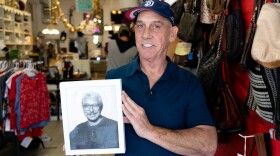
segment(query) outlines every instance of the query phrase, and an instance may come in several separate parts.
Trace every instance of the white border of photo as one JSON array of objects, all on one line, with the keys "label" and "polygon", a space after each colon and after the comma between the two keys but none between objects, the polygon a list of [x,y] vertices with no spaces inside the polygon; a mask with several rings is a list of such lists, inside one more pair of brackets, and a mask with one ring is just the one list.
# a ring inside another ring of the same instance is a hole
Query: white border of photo
[{"label": "white border of photo", "polygon": [[[123,115],[121,107],[122,103],[121,98],[121,93],[122,89],[121,84],[121,79],[112,79],[110,80],[95,80],[79,81],[75,81],[61,82],[60,85],[61,105],[62,111],[62,117],[65,148],[66,155],[72,155],[95,154],[110,154],[125,153],[125,143],[124,126]],[[103,102],[103,108],[101,114],[106,117],[114,120],[118,122],[118,134],[119,148],[94,149],[85,149],[71,150],[70,145],[70,141],[69,134],[79,123],[87,121],[82,109],[81,102],[82,96],[89,91],[93,91],[97,92],[101,95]]]}]

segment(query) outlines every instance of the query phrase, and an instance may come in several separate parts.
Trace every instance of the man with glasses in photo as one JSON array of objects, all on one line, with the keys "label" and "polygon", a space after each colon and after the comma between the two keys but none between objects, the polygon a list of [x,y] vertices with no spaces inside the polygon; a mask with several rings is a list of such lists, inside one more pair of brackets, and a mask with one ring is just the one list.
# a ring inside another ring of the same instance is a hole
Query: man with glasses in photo
[{"label": "man with glasses in photo", "polygon": [[83,96],[82,101],[82,105],[83,111],[86,117],[87,117],[87,121],[81,123],[74,128],[75,129],[70,132],[70,144],[71,150],[80,149],[96,149],[113,148],[117,148],[119,147],[118,138],[118,125],[117,121],[113,120],[101,115],[101,112],[103,108],[103,104],[101,96],[98,93],[94,92],[88,92]]}]

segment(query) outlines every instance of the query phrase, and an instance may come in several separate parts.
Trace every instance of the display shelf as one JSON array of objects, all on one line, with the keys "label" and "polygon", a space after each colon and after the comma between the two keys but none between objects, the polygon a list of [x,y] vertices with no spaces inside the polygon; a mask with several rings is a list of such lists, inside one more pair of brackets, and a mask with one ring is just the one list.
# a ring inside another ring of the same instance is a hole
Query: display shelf
[{"label": "display shelf", "polygon": [[2,5],[0,5],[0,40],[4,42],[9,49],[10,50],[18,49],[19,53],[19,57],[23,57],[25,58],[32,49],[33,42],[31,16],[31,14],[25,11],[18,10],[8,6]]}]

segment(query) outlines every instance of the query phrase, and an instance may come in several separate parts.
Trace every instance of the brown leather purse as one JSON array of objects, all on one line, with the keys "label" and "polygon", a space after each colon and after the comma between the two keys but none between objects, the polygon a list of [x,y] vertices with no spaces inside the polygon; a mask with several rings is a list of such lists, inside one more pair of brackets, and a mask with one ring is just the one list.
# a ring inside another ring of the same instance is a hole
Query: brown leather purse
[{"label": "brown leather purse", "polygon": [[219,98],[218,103],[220,110],[216,112],[220,114],[218,119],[216,119],[217,121],[217,126],[218,130],[222,133],[229,133],[238,132],[242,130],[244,126],[244,119],[240,110],[240,108],[235,99],[228,85],[230,84],[229,77],[230,77],[229,72],[227,60],[227,56],[226,51],[222,62],[221,63],[221,70],[222,82],[220,90],[220,94]]}]

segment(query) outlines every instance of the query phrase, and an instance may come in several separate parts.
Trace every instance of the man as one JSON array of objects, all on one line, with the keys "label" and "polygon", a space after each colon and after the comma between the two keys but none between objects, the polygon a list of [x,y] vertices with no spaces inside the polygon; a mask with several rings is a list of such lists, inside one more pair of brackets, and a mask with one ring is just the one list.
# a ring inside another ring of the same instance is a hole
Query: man
[{"label": "man", "polygon": [[108,60],[107,71],[113,69],[127,64],[134,59],[137,53],[137,49],[136,49],[134,40],[130,40],[130,31],[128,27],[123,25],[121,25],[118,33],[118,37],[114,40],[110,40],[108,44]]},{"label": "man", "polygon": [[101,96],[98,93],[94,92],[89,92],[84,95],[84,96],[82,100],[82,105],[84,113],[88,120],[88,121],[82,123],[75,127],[75,129],[70,132],[70,144],[71,150],[80,149],[93,149],[114,148],[118,148],[119,144],[118,143],[118,129],[117,122],[101,115],[101,112],[103,108],[103,104]]},{"label": "man", "polygon": [[123,91],[122,96],[123,103],[122,107],[125,123],[126,151],[125,156],[171,156],[178,155],[201,156],[209,156],[214,155],[217,145],[217,135],[212,118],[207,108],[206,102],[202,88],[197,77],[188,71],[176,66],[166,55],[169,43],[173,41],[176,37],[178,29],[174,24],[174,15],[168,3],[155,0],[148,0],[139,7],[133,9],[127,12],[127,16],[136,21],[135,29],[136,45],[139,55],[137,58],[127,65],[107,72],[106,79],[112,79],[121,78]]},{"label": "man", "polygon": [[87,40],[84,36],[84,34],[80,31],[77,32],[77,37],[74,43],[76,48],[77,48],[79,56],[79,59],[87,59]]}]

